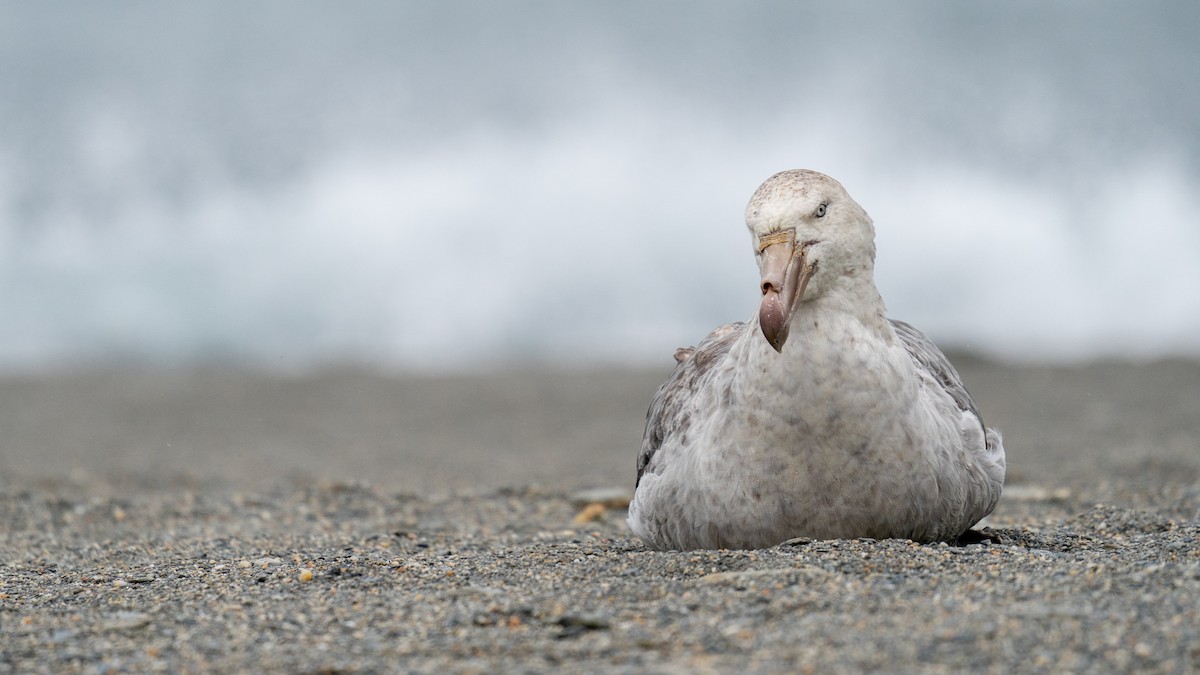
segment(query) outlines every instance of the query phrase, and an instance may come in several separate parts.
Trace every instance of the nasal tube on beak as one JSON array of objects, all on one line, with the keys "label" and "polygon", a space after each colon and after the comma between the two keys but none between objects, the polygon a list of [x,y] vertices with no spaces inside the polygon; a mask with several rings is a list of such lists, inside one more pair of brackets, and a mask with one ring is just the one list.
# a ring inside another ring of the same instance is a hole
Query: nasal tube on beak
[{"label": "nasal tube on beak", "polygon": [[791,322],[801,302],[809,279],[815,270],[815,264],[807,264],[807,250],[810,242],[796,246],[794,230],[766,235],[760,239],[759,246],[763,256],[761,285],[762,297],[759,315],[760,329],[772,348],[780,353],[787,339]]}]

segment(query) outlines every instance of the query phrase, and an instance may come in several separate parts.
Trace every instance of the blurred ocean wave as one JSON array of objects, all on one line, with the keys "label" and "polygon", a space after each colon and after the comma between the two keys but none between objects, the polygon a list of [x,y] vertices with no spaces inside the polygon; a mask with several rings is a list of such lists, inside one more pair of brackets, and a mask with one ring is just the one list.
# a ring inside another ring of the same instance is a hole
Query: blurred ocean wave
[{"label": "blurred ocean wave", "polygon": [[674,346],[693,343],[718,322],[748,318],[755,304],[756,280],[741,210],[756,185],[776,170],[804,165],[839,178],[877,221],[878,281],[893,316],[912,321],[945,345],[1028,362],[1200,354],[1200,116],[1200,46],[1192,35],[1200,14],[1195,3],[1020,3],[1011,5],[778,3],[486,3],[295,5],[288,3],[208,3],[196,6],[5,5],[0,19],[0,368],[22,370],[105,363],[172,365],[223,363],[292,369],[348,362],[411,370],[445,370],[529,362],[666,363]]}]

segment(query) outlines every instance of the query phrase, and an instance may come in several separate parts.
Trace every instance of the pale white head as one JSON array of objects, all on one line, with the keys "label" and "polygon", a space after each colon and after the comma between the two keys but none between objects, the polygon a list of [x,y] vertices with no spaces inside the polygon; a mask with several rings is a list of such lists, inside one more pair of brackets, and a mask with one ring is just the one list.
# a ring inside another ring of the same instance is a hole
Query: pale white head
[{"label": "pale white head", "polygon": [[874,231],[871,219],[836,180],[814,171],[800,169],[780,172],[768,179],[755,191],[746,208],[746,223],[751,233],[761,274],[760,328],[772,347],[780,352],[787,339],[792,319],[805,303],[818,299],[845,280],[863,275],[870,281],[875,256]]}]

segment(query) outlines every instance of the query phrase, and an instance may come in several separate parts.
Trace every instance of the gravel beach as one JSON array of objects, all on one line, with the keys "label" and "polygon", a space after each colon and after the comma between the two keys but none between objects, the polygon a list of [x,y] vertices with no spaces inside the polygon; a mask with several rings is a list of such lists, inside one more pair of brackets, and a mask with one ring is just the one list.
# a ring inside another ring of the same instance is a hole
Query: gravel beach
[{"label": "gravel beach", "polygon": [[1004,431],[1010,469],[1003,499],[983,525],[994,541],[961,547],[894,540],[796,541],[760,551],[652,552],[630,536],[623,522],[646,405],[666,371],[533,371],[466,377],[383,376],[350,369],[290,377],[231,371],[64,374],[0,379],[0,672],[816,672],[881,670],[893,672],[1194,672],[1200,665],[1200,364],[1185,361],[1050,368],[998,365],[960,357],[955,360],[989,424]]}]

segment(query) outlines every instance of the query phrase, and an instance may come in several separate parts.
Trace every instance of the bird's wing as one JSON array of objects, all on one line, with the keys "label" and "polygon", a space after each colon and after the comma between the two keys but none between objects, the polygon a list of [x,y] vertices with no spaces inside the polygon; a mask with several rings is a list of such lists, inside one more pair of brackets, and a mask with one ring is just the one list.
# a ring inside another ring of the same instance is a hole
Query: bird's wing
[{"label": "bird's wing", "polygon": [[637,464],[637,485],[646,471],[656,472],[651,465],[663,441],[691,424],[689,405],[698,388],[716,371],[745,325],[744,321],[722,325],[715,329],[693,348],[680,348],[675,355],[677,366],[655,395],[647,413],[645,433]]},{"label": "bird's wing", "polygon": [[981,414],[954,367],[936,345],[923,333],[908,323],[899,320],[889,319],[897,335],[901,340],[910,356],[918,367],[930,375],[955,402],[960,410],[971,412],[980,422],[986,431]]}]

